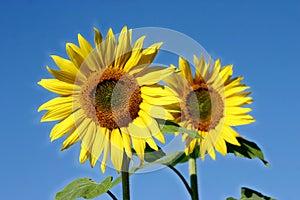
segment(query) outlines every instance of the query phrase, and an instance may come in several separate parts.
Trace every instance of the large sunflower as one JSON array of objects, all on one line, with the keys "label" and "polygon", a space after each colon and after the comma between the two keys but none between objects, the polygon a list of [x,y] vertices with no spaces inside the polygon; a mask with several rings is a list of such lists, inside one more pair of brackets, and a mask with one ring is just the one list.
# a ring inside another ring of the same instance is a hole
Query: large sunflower
[{"label": "large sunflower", "polygon": [[161,106],[173,103],[178,100],[168,88],[157,84],[163,78],[172,74],[176,68],[149,67],[155,57],[162,43],[156,43],[143,50],[144,36],[140,38],[132,45],[132,31],[124,27],[116,41],[111,28],[108,32],[104,41],[99,31],[95,28],[95,50],[88,41],[78,34],[79,46],[67,42],[66,51],[70,60],[55,56],[51,56],[60,70],[46,69],[56,78],[52,79],[43,79],[38,83],[48,90],[61,95],[40,106],[39,110],[47,110],[41,121],[59,121],[53,128],[50,134],[51,141],[67,135],[62,147],[62,151],[81,140],[80,163],[85,162],[89,157],[91,166],[94,167],[99,157],[103,154],[101,168],[104,174],[109,153],[112,163],[118,172],[122,169],[122,162],[124,154],[132,159],[132,145],[142,162],[146,143],[154,150],[158,148],[154,139],[164,143],[164,137],[159,128],[155,118],[172,119],[172,115]]},{"label": "large sunflower", "polygon": [[236,138],[240,136],[232,127],[251,123],[255,121],[248,113],[252,110],[243,106],[252,103],[252,98],[248,96],[251,93],[244,91],[250,87],[240,83],[243,79],[243,77],[232,78],[232,65],[222,67],[219,58],[213,65],[211,60],[207,64],[203,56],[199,59],[194,55],[195,75],[193,76],[189,63],[184,58],[179,58],[179,66],[181,73],[171,75],[164,80],[177,94],[181,100],[180,107],[182,112],[174,112],[175,121],[187,128],[197,131],[204,139],[194,139],[183,133],[183,139],[186,139],[186,154],[191,153],[197,145],[200,145],[200,155],[203,160],[206,152],[215,160],[215,149],[225,156],[227,152],[226,142],[236,145],[240,145]]}]

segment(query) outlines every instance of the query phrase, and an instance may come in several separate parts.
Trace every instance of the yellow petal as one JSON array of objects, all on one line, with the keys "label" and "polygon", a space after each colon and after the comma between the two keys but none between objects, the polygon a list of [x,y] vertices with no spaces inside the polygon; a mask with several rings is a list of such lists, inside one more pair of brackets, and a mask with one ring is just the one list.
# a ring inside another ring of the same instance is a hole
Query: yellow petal
[{"label": "yellow petal", "polygon": [[237,137],[239,137],[239,134],[234,130],[230,127],[228,126],[224,126],[223,129],[222,134],[222,138],[225,138],[223,139],[227,141],[225,142],[228,142],[234,145],[240,146],[240,144],[236,138]]},{"label": "yellow petal", "polygon": [[205,66],[204,54],[203,56],[202,54],[200,60],[198,60],[197,56],[194,55],[194,65],[196,66],[195,73],[195,82],[197,82],[201,80],[205,80],[202,78],[205,76],[201,74],[201,68],[202,70]]},{"label": "yellow petal", "polygon": [[104,147],[104,144],[108,142],[108,138],[105,133],[106,133],[106,128],[97,127],[96,133],[92,149],[91,154],[91,166],[94,167],[98,159],[103,151]]},{"label": "yellow petal", "polygon": [[213,160],[217,159],[216,158],[216,155],[214,149],[212,149],[208,151],[208,153]]},{"label": "yellow petal", "polygon": [[224,66],[220,71],[220,75],[222,78],[222,80],[224,83],[229,80],[233,73],[233,69],[232,71],[233,65],[228,65],[230,66]]},{"label": "yellow petal", "polygon": [[114,34],[112,30],[113,29],[109,29],[108,33],[107,34],[105,43],[106,45],[104,59],[105,57],[105,65],[106,67],[111,65],[115,58],[116,41],[115,40]]},{"label": "yellow petal", "polygon": [[94,27],[94,31],[95,37],[94,38],[94,42],[96,45],[97,46],[101,44],[102,40],[102,36],[98,29]]},{"label": "yellow petal", "polygon": [[119,36],[118,43],[116,50],[116,53],[115,66],[118,66],[119,68],[123,68],[124,65],[130,56],[131,50],[130,38],[128,37],[130,36],[127,30],[127,28],[128,27],[124,26]]},{"label": "yellow petal", "polygon": [[194,150],[197,144],[198,144],[198,140],[197,139],[193,139],[189,144],[187,148],[186,147],[185,152],[187,155],[192,153]]},{"label": "yellow petal", "polygon": [[96,136],[96,133],[97,129],[95,124],[92,120],[88,120],[89,122],[86,128],[84,129],[86,129],[86,133],[82,136],[82,143],[83,143],[90,153],[92,153],[93,144],[94,144]]},{"label": "yellow petal", "polygon": [[239,93],[234,95],[234,97],[228,97],[228,99],[233,98],[239,97],[240,98],[249,96],[251,93],[252,92],[241,92]]},{"label": "yellow petal", "polygon": [[51,141],[52,141],[64,136],[66,134],[73,128],[75,124],[74,115],[69,115],[69,116],[60,122],[55,125],[52,129],[50,133],[50,135]]},{"label": "yellow petal", "polygon": [[238,86],[230,88],[227,90],[225,90],[225,96],[228,97],[232,95],[236,95],[235,94],[243,91],[250,88],[251,87],[247,86],[241,85],[242,86]]},{"label": "yellow petal", "polygon": [[76,75],[78,71],[78,69],[74,64],[72,61],[68,60],[58,56],[54,55],[51,56],[54,61],[59,68],[63,71],[73,73],[71,74]]},{"label": "yellow petal", "polygon": [[82,62],[83,64],[84,58],[81,52],[79,47],[74,44],[70,43],[67,43],[66,46],[66,51],[69,57],[77,68],[80,69]]},{"label": "yellow petal", "polygon": [[101,34],[95,27],[94,29],[95,35],[94,40],[96,47],[96,49],[92,52],[97,55],[94,56],[98,59],[99,68],[103,68],[106,67],[105,64],[104,56],[105,54],[105,42],[103,42],[103,39]]},{"label": "yellow petal", "polygon": [[153,66],[149,67],[148,65],[141,65],[136,67],[130,71],[129,70],[129,74],[133,75],[135,77],[141,77],[147,74],[158,71],[165,69],[166,69],[166,67],[160,66]]},{"label": "yellow petal", "polygon": [[79,161],[81,163],[83,163],[89,158],[90,154],[89,152],[83,143],[81,143],[81,148],[80,152]]},{"label": "yellow petal", "polygon": [[93,51],[93,48],[91,44],[80,34],[78,34],[78,40],[81,50],[83,57],[87,57],[90,53],[91,52]]},{"label": "yellow petal", "polygon": [[203,145],[200,149],[202,159],[204,159],[205,153],[208,152],[208,154],[212,157],[210,158],[215,159],[215,153],[213,148],[216,141],[216,140],[213,139],[212,135],[216,135],[213,133],[217,132],[214,130],[210,130],[207,134],[203,141]]},{"label": "yellow petal", "polygon": [[61,105],[65,104],[72,103],[73,99],[72,95],[67,97],[58,97],[54,98],[43,104],[38,108],[38,112],[41,112],[39,111],[43,110],[58,109]]},{"label": "yellow petal", "polygon": [[149,68],[146,68],[149,66],[147,65],[140,65],[136,66],[130,67],[130,71],[129,69],[128,74],[134,76],[134,77],[138,77],[139,75],[139,74],[143,73],[144,75],[145,70]]},{"label": "yellow petal", "polygon": [[[88,132],[88,128],[92,120],[90,118],[86,118],[86,117],[81,120],[79,122],[78,120],[76,121],[77,129],[78,133],[81,138],[84,138],[87,133],[88,135],[87,130]],[[85,144],[86,148],[88,148],[87,144]]]},{"label": "yellow petal", "polygon": [[[154,126],[152,127],[151,125],[150,130],[152,131],[153,135],[153,137],[163,144],[165,144],[165,139],[163,133],[160,131],[153,132],[155,131],[156,127]],[[153,128],[154,130],[152,130]]]},{"label": "yellow petal", "polygon": [[229,79],[225,84],[225,90],[230,89],[228,88],[234,87],[240,85],[240,82],[245,78],[241,77],[236,77],[232,79]]},{"label": "yellow petal", "polygon": [[132,138],[136,138],[145,140],[149,145],[151,148],[157,150],[158,148],[153,139],[151,135],[150,131],[147,127],[147,126],[141,117],[137,117],[139,118],[134,119],[132,123],[130,124],[129,125],[128,130],[131,137]]},{"label": "yellow petal", "polygon": [[125,128],[120,128],[121,133],[123,141],[123,145],[126,153],[129,158],[132,158],[131,144],[130,140],[130,136],[127,129]]},{"label": "yellow petal", "polygon": [[141,165],[143,163],[144,159],[144,152],[146,147],[146,143],[144,139],[133,137],[131,137],[133,145],[134,148],[136,152],[138,157],[139,157],[141,161]]},{"label": "yellow petal", "polygon": [[123,140],[121,135],[118,129],[113,129],[111,133],[111,151],[110,149],[111,156],[110,154],[112,163],[117,171],[119,173],[122,167],[123,157]]},{"label": "yellow petal", "polygon": [[216,143],[215,146],[216,150],[221,153],[221,154],[225,156],[227,153],[227,147],[225,142],[223,138],[219,138]]},{"label": "yellow petal", "polygon": [[226,101],[226,107],[234,107],[241,106],[252,103],[253,101],[251,97],[238,97],[234,96],[233,98],[227,98]]},{"label": "yellow petal", "polygon": [[75,85],[61,81],[60,81],[56,79],[42,79],[38,84],[42,86],[48,90],[61,95],[72,95],[74,91],[74,90],[78,91],[81,89],[80,86]]},{"label": "yellow petal", "polygon": [[226,121],[226,125],[227,124],[231,126],[237,126],[242,125],[249,124],[256,121],[254,119],[252,116],[248,115],[240,115],[242,116],[236,115],[229,115],[231,116],[227,116],[225,117]]},{"label": "yellow petal", "polygon": [[157,43],[156,43],[147,48],[148,49],[143,50],[141,59],[139,61],[137,65],[137,66],[144,65],[148,65],[152,63],[158,51],[163,43],[161,42]]},{"label": "yellow petal", "polygon": [[150,104],[155,105],[167,105],[175,103],[179,103],[181,101],[175,96],[159,96],[155,97],[146,95],[142,93],[141,96],[143,99],[145,101]]},{"label": "yellow petal", "polygon": [[166,86],[158,85],[154,85],[156,86],[144,86],[140,88],[142,93],[143,93],[149,96],[175,96],[176,93],[168,87]]},{"label": "yellow petal", "polygon": [[237,107],[226,107],[225,112],[225,116],[230,115],[236,115],[245,114],[251,111],[252,110],[251,108]]},{"label": "yellow petal", "polygon": [[[137,66],[137,65],[139,61],[142,56],[143,40],[144,42],[145,36],[142,36],[136,41],[132,49],[132,52],[130,57],[126,63],[123,69],[127,72],[128,71],[132,69]],[[131,75],[137,72],[139,71],[134,71],[136,72],[132,72]],[[142,67],[141,70],[143,69]]]},{"label": "yellow petal", "polygon": [[70,61],[57,56],[52,56],[53,60],[54,60],[61,70],[62,71],[50,69],[47,65],[47,70],[56,78],[59,80],[69,83],[73,84],[76,81],[77,82],[81,81],[82,82],[86,81],[86,77],[81,73],[73,63],[73,62]]},{"label": "yellow petal", "polygon": [[71,103],[67,103],[63,104],[59,104],[54,110],[53,108],[51,109],[47,112],[44,115],[41,119],[41,122],[52,121],[54,121],[66,118],[67,117],[73,112],[73,104]]},{"label": "yellow petal", "polygon": [[136,118],[129,124],[128,129],[128,131],[131,137],[134,137],[144,139],[151,137],[152,137],[151,134],[147,128],[147,127],[140,116]]},{"label": "yellow petal", "polygon": [[149,85],[157,83],[166,77],[169,76],[174,73],[174,72],[178,70],[173,66],[171,66],[171,67],[163,69],[164,70],[155,71],[148,73],[141,77],[137,77],[136,79],[138,83],[140,86],[145,85]]},{"label": "yellow petal", "polygon": [[209,84],[210,84],[216,81],[217,80],[221,80],[219,73],[221,66],[220,58],[219,60],[218,58],[215,62],[215,64],[212,70],[211,76],[207,82]]},{"label": "yellow petal", "polygon": [[[164,137],[159,128],[157,121],[153,119],[153,118],[148,115],[148,113],[140,109],[139,114],[140,117],[144,123],[145,127],[146,125],[151,135],[160,141],[160,142],[165,143],[165,141]],[[147,142],[152,149],[158,150],[158,148],[156,144],[152,144],[154,143],[154,139],[153,141],[152,137],[149,137],[148,141],[147,139]]]},{"label": "yellow petal", "polygon": [[181,57],[179,57],[179,67],[183,76],[186,78],[189,83],[192,83],[193,81],[193,79],[190,66],[186,59],[184,59]]},{"label": "yellow petal", "polygon": [[55,70],[52,69],[47,66],[46,67],[50,74],[52,74],[55,78],[59,80],[67,83],[74,84],[74,83],[76,79],[76,75],[71,73],[72,72],[70,72]]},{"label": "yellow petal", "polygon": [[73,129],[67,137],[65,141],[63,143],[61,150],[62,151],[68,148],[72,145],[78,142],[80,139],[79,135],[76,129]]},{"label": "yellow petal", "polygon": [[[106,169],[106,162],[108,157],[108,153],[110,148],[110,140],[108,139],[106,141],[105,139],[104,145],[104,149],[103,158],[101,163],[101,167],[102,173],[104,173]],[[108,131],[106,134],[108,138],[108,135],[110,135],[110,134]]]},{"label": "yellow petal", "polygon": [[129,43],[131,46],[132,42],[132,29],[129,29],[127,35],[128,33]]},{"label": "yellow petal", "polygon": [[[199,61],[197,66],[196,67],[196,80],[203,80],[203,78],[206,82],[207,80],[208,75],[209,77],[210,62],[208,65],[205,61],[204,55],[202,55]],[[212,58],[209,59],[212,60]]]},{"label": "yellow petal", "polygon": [[191,89],[191,84],[187,82],[188,81],[184,78],[179,73],[175,73],[163,79],[164,82],[175,92],[176,96],[182,96],[184,95],[183,92]]},{"label": "yellow petal", "polygon": [[143,102],[140,104],[140,108],[150,115],[152,117],[162,119],[173,120],[174,118],[165,108],[161,106],[157,106],[153,105]]}]

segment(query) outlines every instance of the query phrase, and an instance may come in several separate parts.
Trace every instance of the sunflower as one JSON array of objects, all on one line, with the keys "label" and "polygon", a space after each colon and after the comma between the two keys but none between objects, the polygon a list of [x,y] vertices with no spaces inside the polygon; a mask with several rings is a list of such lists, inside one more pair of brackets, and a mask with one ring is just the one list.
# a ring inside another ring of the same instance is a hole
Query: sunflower
[{"label": "sunflower", "polygon": [[81,145],[79,160],[83,164],[88,158],[92,167],[94,167],[98,159],[102,156],[101,168],[103,173],[105,172],[107,159],[109,155],[115,168],[118,172],[122,169],[122,161],[125,156],[132,158],[132,145],[142,163],[144,159],[144,151],[147,143],[154,150],[158,149],[155,139],[164,144],[164,137],[159,128],[155,118],[168,119],[173,119],[172,115],[162,106],[173,103],[178,100],[168,88],[157,83],[177,70],[173,67],[168,68],[156,66],[150,67],[162,43],[155,43],[147,48],[143,48],[144,36],[139,38],[132,45],[132,31],[124,27],[116,40],[111,28],[103,40],[101,33],[95,28],[95,48],[84,38],[78,33],[79,46],[72,43],[66,43],[66,51],[70,59],[65,59],[58,56],[51,56],[60,70],[51,69],[47,65],[47,70],[53,75],[54,79],[43,79],[38,83],[46,89],[59,95],[59,96],[45,103],[39,107],[38,111],[47,110],[41,121],[59,121],[52,129],[50,135],[52,141],[67,135],[62,146],[62,151],[80,141]]},{"label": "sunflower", "polygon": [[183,133],[183,140],[186,140],[186,146],[185,151],[187,155],[193,152],[196,146],[200,145],[200,155],[203,160],[207,152],[214,160],[216,156],[214,149],[221,153],[222,155],[226,155],[227,151],[226,142],[240,146],[239,142],[236,138],[240,136],[232,127],[251,123],[255,121],[248,113],[252,110],[243,106],[252,103],[252,98],[249,96],[250,92],[244,91],[250,87],[240,83],[244,77],[232,78],[232,65],[222,67],[219,58],[213,65],[211,60],[207,63],[203,56],[199,59],[194,55],[195,75],[193,76],[189,63],[183,58],[179,57],[179,66],[181,73],[174,74],[164,80],[171,89],[173,89],[181,100],[180,107],[176,112],[173,110],[175,121],[184,127],[197,131],[204,139],[194,139]]}]

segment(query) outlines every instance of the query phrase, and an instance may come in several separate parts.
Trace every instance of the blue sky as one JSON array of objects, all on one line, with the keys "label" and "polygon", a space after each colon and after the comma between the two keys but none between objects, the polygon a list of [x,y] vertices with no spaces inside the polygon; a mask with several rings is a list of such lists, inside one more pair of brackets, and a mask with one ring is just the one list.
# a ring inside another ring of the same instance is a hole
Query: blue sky
[{"label": "blue sky", "polygon": [[[300,132],[298,127],[300,118],[299,91],[300,16],[300,3],[296,1],[261,1],[257,0],[199,1],[140,1],[136,0],[124,1],[82,1],[76,0],[39,2],[37,0],[0,2],[1,72],[0,86],[2,91],[0,100],[1,110],[0,118],[2,143],[0,147],[1,152],[0,177],[1,199],[19,199],[42,200],[53,199],[54,195],[73,179],[81,177],[90,177],[97,181],[104,179],[107,175],[117,175],[114,171],[108,169],[106,174],[102,175],[99,168],[91,169],[88,164],[82,165],[78,163],[79,149],[78,145],[64,152],[59,151],[62,140],[50,143],[49,132],[54,123],[39,123],[41,114],[37,112],[37,106],[54,96],[36,84],[41,78],[50,77],[46,71],[45,66],[54,64],[48,55],[54,54],[66,57],[65,42],[76,42],[78,32],[83,34],[89,41],[93,41],[93,26],[105,33],[110,26],[117,32],[125,25],[131,28],[148,27],[164,27],[184,33],[197,41],[215,58],[220,57],[223,64],[234,64],[234,74],[245,76],[245,83],[252,87],[254,101],[252,114],[258,120],[255,124],[238,128],[240,134],[260,145],[271,165],[269,169],[257,160],[250,160],[218,155],[216,162],[209,159],[198,162],[199,170],[200,197],[204,200],[224,199],[229,196],[239,197],[239,188],[244,185],[279,199],[297,200],[300,181],[300,167],[299,150]],[[151,173],[135,175],[131,178],[132,185],[132,199],[189,199],[187,193],[174,173],[165,169]],[[187,176],[187,165],[179,165],[178,168]],[[121,186],[111,190],[120,197]],[[110,199],[104,195],[100,199]]]}]

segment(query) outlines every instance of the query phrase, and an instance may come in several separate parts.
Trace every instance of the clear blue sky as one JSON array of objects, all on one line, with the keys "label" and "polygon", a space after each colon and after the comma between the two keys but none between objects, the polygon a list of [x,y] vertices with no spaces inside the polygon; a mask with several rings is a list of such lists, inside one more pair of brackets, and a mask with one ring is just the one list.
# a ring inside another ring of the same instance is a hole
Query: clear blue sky
[{"label": "clear blue sky", "polygon": [[[78,162],[79,149],[78,145],[64,152],[59,151],[62,140],[50,143],[49,132],[53,123],[39,123],[41,115],[37,110],[38,105],[55,96],[35,84],[42,78],[49,77],[44,65],[52,64],[49,54],[65,55],[65,42],[76,42],[78,32],[82,33],[88,40],[93,41],[93,26],[97,27],[102,31],[107,31],[110,26],[117,32],[124,25],[134,28],[151,26],[169,28],[184,33],[198,41],[214,58],[220,57],[223,64],[234,64],[235,75],[245,75],[245,82],[252,87],[254,101],[253,114],[257,120],[256,124],[238,128],[240,133],[261,146],[267,159],[271,164],[269,169],[257,160],[238,159],[233,156],[224,157],[218,154],[216,162],[208,159],[204,162],[198,162],[201,200],[220,200],[230,196],[239,197],[239,187],[246,186],[258,190],[266,194],[282,200],[296,200],[299,193],[300,173],[299,143],[300,139],[299,123],[300,117],[299,94],[300,16],[300,3],[296,1],[262,1],[258,0],[196,1],[141,1],[135,0],[119,1],[82,1],[76,0],[40,2],[36,0],[0,2],[0,33],[1,77],[0,81],[1,95],[0,101],[1,109],[0,121],[1,129],[0,199],[49,200],[70,181],[76,178],[87,176],[99,181],[110,175],[116,176],[114,170],[108,170],[106,174],[102,175],[99,168],[91,169],[88,164],[82,165]],[[132,199],[189,199],[187,193],[175,175],[170,171],[164,169],[151,173],[132,176]],[[187,175],[187,165],[181,165],[177,167]],[[117,186],[112,191],[120,197],[121,187]],[[110,199],[105,194],[100,199]]]}]

